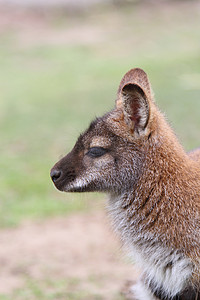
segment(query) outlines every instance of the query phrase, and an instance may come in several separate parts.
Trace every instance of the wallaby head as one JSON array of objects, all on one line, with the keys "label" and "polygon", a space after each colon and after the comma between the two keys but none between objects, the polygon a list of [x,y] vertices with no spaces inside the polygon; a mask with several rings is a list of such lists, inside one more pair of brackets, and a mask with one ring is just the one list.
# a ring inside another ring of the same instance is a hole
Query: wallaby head
[{"label": "wallaby head", "polygon": [[115,109],[102,117],[93,121],[85,132],[80,135],[72,151],[58,162],[51,170],[52,179],[58,189],[62,191],[71,192],[98,191],[102,191],[114,193],[121,193],[133,187],[142,173],[143,169],[143,162],[145,158],[145,149],[153,129],[152,122],[154,106],[152,98],[151,87],[145,72],[140,69],[133,69],[125,75],[120,84],[117,97]]},{"label": "wallaby head", "polygon": [[[56,187],[61,191],[70,192],[102,191],[110,194],[109,209],[113,218],[114,226],[121,236],[123,242],[128,246],[142,268],[144,273],[144,288],[141,287],[141,283],[136,287],[133,299],[143,300],[158,299],[188,299],[195,300],[199,299],[197,292],[200,279],[200,161],[200,151],[198,150],[188,155],[183,149],[164,117],[155,104],[151,86],[144,70],[137,68],[127,72],[121,81],[118,91],[114,109],[108,113],[92,122],[87,130],[80,136],[71,152],[54,165],[51,171],[51,177]],[[187,297],[190,292],[191,298]]]}]

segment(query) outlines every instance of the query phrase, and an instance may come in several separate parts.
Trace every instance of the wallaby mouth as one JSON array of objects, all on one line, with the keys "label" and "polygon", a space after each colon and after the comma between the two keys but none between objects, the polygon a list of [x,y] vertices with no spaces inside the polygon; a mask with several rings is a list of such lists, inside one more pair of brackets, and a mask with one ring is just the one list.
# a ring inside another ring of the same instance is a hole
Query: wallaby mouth
[{"label": "wallaby mouth", "polygon": [[81,176],[77,176],[74,169],[68,168],[61,168],[60,165],[60,160],[59,162],[55,164],[55,166],[51,169],[50,174],[52,180],[55,186],[59,191],[66,192],[92,192],[97,191],[95,184],[89,175],[88,178],[83,177]]},{"label": "wallaby mouth", "polygon": [[75,174],[73,173],[74,174],[67,172],[65,173],[57,168],[57,163],[51,170],[50,175],[52,180],[54,184],[57,189],[63,192],[85,192],[94,191],[94,189],[91,184],[86,184],[86,182],[80,179],[76,178]]},{"label": "wallaby mouth", "polygon": [[56,188],[61,191],[70,192],[74,192],[73,183],[75,180],[76,176],[75,172],[69,169],[64,169],[58,168],[58,162],[51,170],[50,175],[53,182]]},{"label": "wallaby mouth", "polygon": [[69,188],[72,184],[72,183],[76,178],[77,177],[76,174],[74,161],[76,161],[74,157],[72,150],[70,153],[69,153],[57,162],[53,167],[50,172],[50,175],[53,182],[56,188],[61,191],[71,191],[71,189]]},{"label": "wallaby mouth", "polygon": [[92,191],[95,189],[93,188],[92,188],[91,184],[88,184],[84,179],[78,178],[76,176],[75,172],[71,172],[73,171],[69,169],[62,171],[64,170],[58,169],[57,163],[51,170],[50,175],[53,182],[55,186],[59,191],[66,192],[79,192]]}]

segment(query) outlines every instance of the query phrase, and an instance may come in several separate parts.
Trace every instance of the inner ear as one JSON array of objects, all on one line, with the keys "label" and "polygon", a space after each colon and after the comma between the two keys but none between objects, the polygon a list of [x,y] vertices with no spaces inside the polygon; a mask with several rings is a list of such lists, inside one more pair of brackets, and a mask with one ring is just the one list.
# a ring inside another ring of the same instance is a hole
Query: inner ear
[{"label": "inner ear", "polygon": [[128,84],[123,87],[121,92],[123,108],[124,116],[125,121],[129,128],[132,130],[139,132],[145,129],[148,123],[149,115],[149,106],[148,101],[144,92],[138,85],[132,84]]}]

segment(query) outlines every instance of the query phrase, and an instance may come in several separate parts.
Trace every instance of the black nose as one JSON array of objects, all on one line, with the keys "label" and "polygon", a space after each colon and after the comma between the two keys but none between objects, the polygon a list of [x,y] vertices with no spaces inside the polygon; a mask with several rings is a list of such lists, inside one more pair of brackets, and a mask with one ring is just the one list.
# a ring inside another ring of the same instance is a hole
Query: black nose
[{"label": "black nose", "polygon": [[50,173],[51,179],[52,177],[52,180],[54,183],[59,179],[61,175],[61,171],[56,169],[52,169]]}]

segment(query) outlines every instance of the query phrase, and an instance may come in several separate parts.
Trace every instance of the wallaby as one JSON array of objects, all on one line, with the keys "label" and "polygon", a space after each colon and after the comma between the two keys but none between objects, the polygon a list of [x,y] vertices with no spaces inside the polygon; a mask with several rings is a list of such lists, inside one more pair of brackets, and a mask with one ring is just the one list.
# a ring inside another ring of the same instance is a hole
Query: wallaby
[{"label": "wallaby", "polygon": [[137,67],[126,73],[122,79],[118,90],[115,108],[103,116],[93,121],[85,132],[80,135],[72,151],[58,162],[51,170],[51,176],[55,185],[59,190],[67,192],[82,192],[97,191],[109,193],[108,209],[110,213],[114,228],[120,235],[122,242],[127,248],[142,271],[141,277],[137,283],[130,287],[128,299],[142,300],[169,299],[200,300],[200,148],[188,154],[183,150],[174,133],[155,104],[152,89],[146,73]]}]

